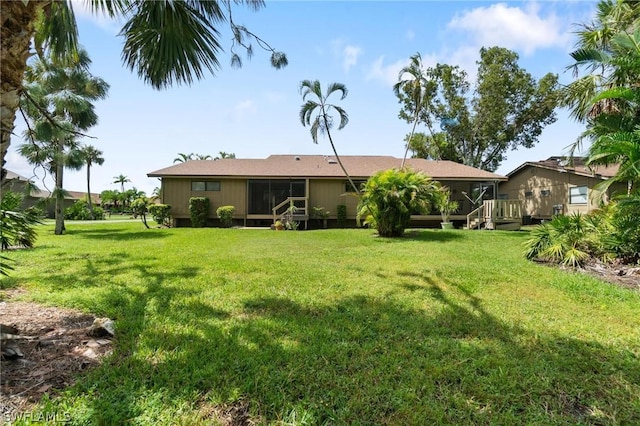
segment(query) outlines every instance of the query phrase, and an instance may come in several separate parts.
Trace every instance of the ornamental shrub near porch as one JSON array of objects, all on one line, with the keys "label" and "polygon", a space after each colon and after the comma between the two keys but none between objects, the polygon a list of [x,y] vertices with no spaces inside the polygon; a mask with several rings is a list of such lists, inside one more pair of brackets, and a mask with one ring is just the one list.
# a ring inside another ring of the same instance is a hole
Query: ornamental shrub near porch
[{"label": "ornamental shrub near porch", "polygon": [[370,177],[365,184],[361,200],[358,207],[358,216],[365,219],[365,223],[376,228],[381,237],[397,237],[402,236],[409,223],[411,215],[415,213],[423,213],[429,211],[435,203],[440,192],[440,184],[423,173],[407,168],[401,169],[391,169],[379,172]]}]

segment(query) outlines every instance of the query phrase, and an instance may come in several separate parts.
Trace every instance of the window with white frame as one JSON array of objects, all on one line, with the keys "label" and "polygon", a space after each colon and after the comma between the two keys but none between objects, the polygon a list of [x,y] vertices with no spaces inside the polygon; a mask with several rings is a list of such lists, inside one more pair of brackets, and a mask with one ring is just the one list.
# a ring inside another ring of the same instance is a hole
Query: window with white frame
[{"label": "window with white frame", "polygon": [[569,204],[587,204],[588,200],[587,193],[587,186],[578,186],[569,188]]}]

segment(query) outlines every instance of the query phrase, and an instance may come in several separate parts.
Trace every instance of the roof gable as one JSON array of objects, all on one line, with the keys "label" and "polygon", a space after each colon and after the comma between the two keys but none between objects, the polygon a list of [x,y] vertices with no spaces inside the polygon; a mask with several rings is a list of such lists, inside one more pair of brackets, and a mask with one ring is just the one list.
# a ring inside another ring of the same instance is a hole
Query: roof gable
[{"label": "roof gable", "polygon": [[619,165],[602,166],[592,167],[585,165],[586,159],[583,157],[574,157],[570,163],[566,157],[562,157],[552,156],[545,160],[534,162],[526,162],[521,165],[507,174],[507,177],[511,178],[515,175],[530,167],[552,170],[562,173],[571,173],[576,175],[606,179],[610,178],[616,175]]}]

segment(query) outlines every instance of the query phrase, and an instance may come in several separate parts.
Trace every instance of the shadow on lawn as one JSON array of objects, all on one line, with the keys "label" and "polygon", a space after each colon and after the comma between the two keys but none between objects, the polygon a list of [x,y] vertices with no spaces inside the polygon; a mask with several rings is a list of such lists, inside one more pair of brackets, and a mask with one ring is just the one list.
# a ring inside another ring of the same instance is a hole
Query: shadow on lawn
[{"label": "shadow on lawn", "polygon": [[83,238],[100,240],[123,241],[129,241],[166,238],[167,234],[159,230],[161,232],[154,232],[154,229],[135,231],[119,229],[82,229],[80,230],[68,230],[66,233],[70,235],[74,235]]},{"label": "shadow on lawn", "polygon": [[398,238],[386,238],[380,237],[376,234],[375,236],[377,241],[385,243],[398,243],[414,241],[426,241],[445,242],[455,240],[459,240],[465,238],[461,231],[446,231],[429,229],[417,230],[413,229],[411,230],[407,230],[403,236]]},{"label": "shadow on lawn", "polygon": [[[428,311],[403,307],[391,297],[348,297],[326,305],[309,306],[282,296],[248,298],[241,313],[233,315],[213,307],[192,290],[166,284],[169,275],[138,267],[152,278],[146,288],[114,290],[105,297],[118,315],[117,349],[109,365],[101,366],[72,390],[80,397],[89,393],[97,397],[87,399],[86,419],[74,419],[98,424],[136,422],[139,415],[154,423],[154,409],[179,411],[191,407],[183,421],[208,423],[219,404],[244,401],[262,422],[299,422],[305,418],[309,424],[518,424],[631,423],[640,416],[640,364],[630,351],[542,332],[535,333],[505,322],[485,310],[481,301],[468,290],[419,273],[406,288],[431,307]],[[155,323],[153,318],[175,324],[169,328]],[[191,272],[177,274],[187,278]]]}]

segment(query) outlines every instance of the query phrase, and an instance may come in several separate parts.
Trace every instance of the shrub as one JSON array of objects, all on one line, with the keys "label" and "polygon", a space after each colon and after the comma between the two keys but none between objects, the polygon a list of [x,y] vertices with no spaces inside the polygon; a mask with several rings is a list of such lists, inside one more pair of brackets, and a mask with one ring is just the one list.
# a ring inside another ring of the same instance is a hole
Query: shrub
[{"label": "shrub", "polygon": [[[34,226],[41,223],[39,216],[33,211],[17,212],[22,199],[21,195],[7,190],[2,196],[0,203],[0,234],[0,250],[5,250],[12,246],[18,246],[30,248],[34,245],[37,235]],[[5,257],[0,260],[0,274],[6,275],[12,267],[7,265]]]},{"label": "shrub", "polygon": [[376,227],[379,235],[383,237],[397,237],[402,235],[408,226],[411,214],[415,212],[428,212],[436,202],[441,193],[439,184],[424,174],[410,169],[403,169],[391,169],[379,172],[370,177],[364,186],[363,194],[358,207],[358,217],[364,217],[366,223]]},{"label": "shrub", "polygon": [[[92,219],[88,204],[86,201],[76,201],[75,203],[68,207],[64,210],[64,215],[65,219],[72,220],[90,220]],[[93,208],[94,215],[93,219],[99,220],[103,220],[105,216],[104,210],[101,207],[95,206]]]},{"label": "shrub", "polygon": [[337,205],[336,213],[337,219],[337,226],[340,228],[345,228],[347,223],[347,206],[343,204],[339,204],[341,205]]},{"label": "shrub", "polygon": [[219,207],[216,211],[217,216],[221,221],[223,227],[228,228],[233,225],[233,215],[235,211],[235,207],[230,205],[226,205],[228,206],[223,206]]},{"label": "shrub", "polygon": [[206,225],[207,219],[209,215],[210,201],[207,197],[192,197],[189,201],[189,208],[192,226],[192,227],[197,228],[203,227]]},{"label": "shrub", "polygon": [[170,214],[171,206],[166,204],[153,204],[148,207],[149,213],[152,217],[155,222],[162,226],[167,226],[167,227],[171,226],[171,216]]}]

